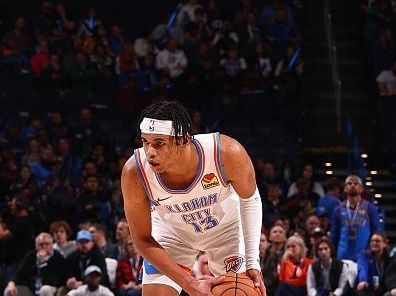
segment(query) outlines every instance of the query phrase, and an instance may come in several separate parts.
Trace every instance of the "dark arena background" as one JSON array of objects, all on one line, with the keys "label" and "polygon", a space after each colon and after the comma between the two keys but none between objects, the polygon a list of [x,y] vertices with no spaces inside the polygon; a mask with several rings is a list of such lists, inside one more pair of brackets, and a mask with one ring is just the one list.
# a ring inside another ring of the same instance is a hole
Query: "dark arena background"
[{"label": "dark arena background", "polygon": [[[107,274],[101,274],[103,284],[116,295],[141,295],[140,274],[142,260],[133,248],[124,214],[120,178],[123,165],[141,143],[135,134],[141,110],[157,100],[178,100],[189,110],[195,134],[217,132],[234,137],[246,148],[255,166],[257,183],[263,203],[263,237],[261,259],[268,296],[281,295],[277,288],[287,280],[280,276],[279,268],[286,238],[296,233],[303,237],[308,249],[307,257],[316,259],[315,246],[318,238],[329,237],[337,248],[343,243],[335,240],[332,226],[339,222],[334,208],[345,206],[344,180],[353,173],[361,178],[364,191],[360,197],[375,207],[375,216],[359,222],[370,231],[382,233],[381,261],[356,259],[349,262],[356,274],[349,282],[344,295],[396,295],[396,259],[390,259],[396,252],[396,115],[396,1],[392,0],[185,0],[181,1],[87,0],[74,1],[0,0],[0,289],[7,295],[65,295],[74,287],[73,276],[83,282],[83,269],[77,277],[72,270],[73,260],[87,261],[87,257],[68,258],[83,248],[81,241],[94,241],[95,265],[106,262]],[[53,277],[35,267],[35,253],[48,242],[62,255],[50,271]],[[325,291],[321,294],[309,294],[304,275],[299,295],[335,295]],[[270,231],[276,225],[280,225],[284,236],[274,238]],[[198,258],[194,275],[204,274],[202,260]],[[372,244],[367,241],[367,254],[375,253]],[[42,235],[35,239],[42,232],[49,233],[54,240]],[[56,288],[44,291],[45,284]],[[274,251],[272,246],[279,243],[281,247]],[[133,258],[133,268],[127,267]],[[367,269],[363,275],[361,264]]]}]

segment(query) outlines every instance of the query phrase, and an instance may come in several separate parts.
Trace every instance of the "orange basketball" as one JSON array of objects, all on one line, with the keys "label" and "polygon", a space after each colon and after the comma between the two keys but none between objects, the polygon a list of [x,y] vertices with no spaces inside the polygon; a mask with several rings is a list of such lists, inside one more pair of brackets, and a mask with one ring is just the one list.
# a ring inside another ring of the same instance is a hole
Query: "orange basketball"
[{"label": "orange basketball", "polygon": [[253,281],[245,274],[228,273],[225,275],[226,279],[224,281],[212,287],[212,294],[216,296],[261,296],[260,289],[255,287]]}]

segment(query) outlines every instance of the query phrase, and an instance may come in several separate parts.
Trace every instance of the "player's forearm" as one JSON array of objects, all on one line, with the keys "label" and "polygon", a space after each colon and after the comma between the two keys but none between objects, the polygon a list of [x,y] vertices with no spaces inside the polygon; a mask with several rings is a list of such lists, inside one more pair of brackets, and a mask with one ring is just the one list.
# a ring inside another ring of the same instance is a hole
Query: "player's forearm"
[{"label": "player's forearm", "polygon": [[141,254],[148,262],[156,267],[160,272],[173,280],[178,284],[187,292],[191,284],[194,280],[192,276],[187,272],[180,267],[176,262],[172,260],[164,249],[152,238],[139,240],[135,238],[135,243],[137,248]]},{"label": "player's forearm", "polygon": [[255,269],[260,270],[259,253],[259,247],[261,231],[262,217],[262,209],[261,198],[257,189],[257,187],[255,193],[250,197],[246,199],[241,199],[240,203],[241,213],[241,217],[243,233],[245,242],[246,264],[246,269]]}]

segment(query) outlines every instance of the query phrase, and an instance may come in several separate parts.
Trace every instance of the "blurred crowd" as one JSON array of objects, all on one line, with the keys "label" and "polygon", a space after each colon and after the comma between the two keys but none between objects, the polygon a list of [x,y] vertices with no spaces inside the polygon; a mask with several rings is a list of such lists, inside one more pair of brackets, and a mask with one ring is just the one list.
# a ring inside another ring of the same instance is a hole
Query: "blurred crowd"
[{"label": "blurred crowd", "polygon": [[371,78],[375,81],[374,96],[376,100],[375,104],[377,108],[377,127],[379,139],[384,146],[386,152],[391,155],[393,163],[396,161],[396,152],[393,146],[396,140],[396,135],[393,131],[396,123],[393,113],[396,107],[396,30],[396,6],[393,0],[376,0],[374,1],[362,1],[362,8],[364,15],[364,27],[365,39],[368,51],[368,60],[371,72]]}]

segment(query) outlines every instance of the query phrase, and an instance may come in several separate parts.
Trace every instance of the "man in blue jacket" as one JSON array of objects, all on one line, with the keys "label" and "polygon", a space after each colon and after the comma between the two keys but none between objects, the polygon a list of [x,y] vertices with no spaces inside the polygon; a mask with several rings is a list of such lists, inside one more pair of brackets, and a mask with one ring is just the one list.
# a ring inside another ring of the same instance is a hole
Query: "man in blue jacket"
[{"label": "man in blue jacket", "polygon": [[332,222],[331,232],[330,236],[333,243],[337,247],[337,257],[340,259],[348,259],[356,262],[358,254],[364,250],[368,245],[369,240],[372,234],[381,230],[378,213],[374,205],[370,202],[362,198],[363,188],[362,180],[357,175],[351,175],[346,178],[344,190],[347,200],[334,210]]}]

